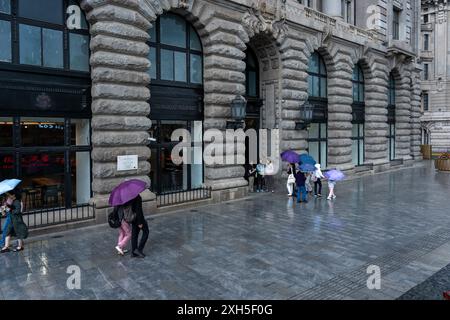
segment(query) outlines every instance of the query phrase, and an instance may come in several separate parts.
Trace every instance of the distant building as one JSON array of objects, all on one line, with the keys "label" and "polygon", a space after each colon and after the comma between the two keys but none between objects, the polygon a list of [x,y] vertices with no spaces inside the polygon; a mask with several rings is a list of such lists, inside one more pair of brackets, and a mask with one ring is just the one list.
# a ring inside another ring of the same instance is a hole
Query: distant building
[{"label": "distant building", "polygon": [[438,1],[426,0],[422,0],[421,23],[421,44],[420,59],[422,64],[421,87],[422,108],[423,114],[421,118],[422,130],[422,144],[430,144],[433,146],[433,152],[441,152],[450,151],[450,50],[450,40],[449,4],[443,0]]}]

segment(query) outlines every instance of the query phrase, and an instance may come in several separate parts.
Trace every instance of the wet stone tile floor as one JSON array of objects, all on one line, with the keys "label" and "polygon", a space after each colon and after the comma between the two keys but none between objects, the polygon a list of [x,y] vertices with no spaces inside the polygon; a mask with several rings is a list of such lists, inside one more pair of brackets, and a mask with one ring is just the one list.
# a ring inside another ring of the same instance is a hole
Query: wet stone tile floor
[{"label": "wet stone tile floor", "polygon": [[[450,174],[434,172],[430,163],[421,166],[359,178],[338,183],[335,200],[310,198],[308,203],[297,204],[295,200],[288,198],[283,185],[276,194],[254,194],[245,199],[153,216],[149,218],[150,236],[145,251],[146,259],[134,259],[118,256],[115,251],[117,232],[105,225],[64,232],[57,237],[50,235],[29,239],[24,252],[0,254],[0,299],[347,299],[440,299],[443,289],[450,284],[444,283],[445,273],[450,276],[450,231],[449,198]],[[381,273],[381,289],[373,290],[367,289],[367,268],[372,265],[379,266]],[[81,269],[81,288],[73,290],[67,288],[67,268],[74,265]],[[428,282],[434,274],[440,286]]]}]

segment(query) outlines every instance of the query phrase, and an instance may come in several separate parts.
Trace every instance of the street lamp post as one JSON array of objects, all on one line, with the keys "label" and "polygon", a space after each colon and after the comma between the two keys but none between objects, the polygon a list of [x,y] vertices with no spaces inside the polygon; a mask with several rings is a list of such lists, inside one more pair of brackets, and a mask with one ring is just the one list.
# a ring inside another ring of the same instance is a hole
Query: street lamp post
[{"label": "street lamp post", "polygon": [[246,109],[247,103],[246,99],[242,96],[236,96],[231,103],[231,109],[232,117],[233,121],[227,121],[227,129],[232,129],[236,130],[239,129],[243,129],[245,128],[245,124],[244,120],[246,116]]},{"label": "street lamp post", "polygon": [[306,130],[312,121],[313,117],[313,112],[314,106],[308,101],[306,101],[300,108],[300,122],[296,122],[295,130]]}]

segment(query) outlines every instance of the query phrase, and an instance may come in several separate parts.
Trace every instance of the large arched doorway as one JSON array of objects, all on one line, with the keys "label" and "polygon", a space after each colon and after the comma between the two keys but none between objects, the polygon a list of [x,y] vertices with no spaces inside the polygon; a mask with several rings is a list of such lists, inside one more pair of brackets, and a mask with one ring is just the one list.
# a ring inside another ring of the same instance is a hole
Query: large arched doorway
[{"label": "large arched doorway", "polygon": [[[22,180],[21,186],[26,211],[32,211],[44,208],[66,208],[87,203],[91,197],[91,158],[90,123],[91,119],[90,92],[91,81],[89,61],[89,28],[78,1],[70,0],[1,0],[0,6],[0,180],[7,178],[17,178]],[[77,14],[74,25],[70,23],[73,12]]]},{"label": "large arched doorway", "polygon": [[[203,60],[202,45],[199,37],[191,24],[183,16],[173,13],[166,13],[158,18],[150,32],[150,47],[149,58],[151,65],[149,72],[151,77],[151,97],[150,101],[152,126],[150,133],[152,140],[150,147],[152,152],[151,157],[151,190],[158,194],[175,191],[190,190],[201,187],[203,183],[203,150],[202,146],[203,128]],[[172,131],[183,128],[191,132],[192,146],[192,163],[177,165],[173,162],[171,156],[172,150],[178,142],[171,141]]]}]

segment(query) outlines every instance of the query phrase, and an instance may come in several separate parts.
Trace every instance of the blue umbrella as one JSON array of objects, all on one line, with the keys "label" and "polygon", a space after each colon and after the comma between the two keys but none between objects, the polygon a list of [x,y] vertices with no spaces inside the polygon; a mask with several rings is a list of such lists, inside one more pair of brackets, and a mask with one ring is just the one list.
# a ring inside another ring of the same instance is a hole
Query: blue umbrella
[{"label": "blue umbrella", "polygon": [[302,164],[301,164],[299,168],[301,170],[299,171],[306,172],[314,172],[315,170],[315,166],[312,164],[308,163],[304,163]]},{"label": "blue umbrella", "polygon": [[343,172],[339,170],[335,169],[328,171],[324,173],[324,176],[329,180],[335,181],[339,181],[345,179],[345,176]]},{"label": "blue umbrella", "polygon": [[17,185],[21,182],[21,180],[15,179],[9,179],[5,180],[4,179],[1,183],[0,181],[0,195],[15,189]]},{"label": "blue umbrella", "polygon": [[285,151],[280,154],[282,160],[291,163],[295,163],[299,162],[299,153],[298,155],[295,151],[289,150]]},{"label": "blue umbrella", "polygon": [[299,161],[301,164],[310,164],[314,166],[316,163],[315,159],[311,156],[307,154],[303,154],[298,158],[300,158]]}]

